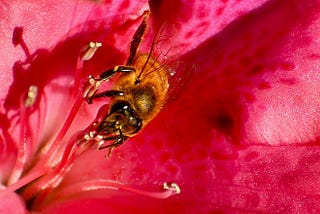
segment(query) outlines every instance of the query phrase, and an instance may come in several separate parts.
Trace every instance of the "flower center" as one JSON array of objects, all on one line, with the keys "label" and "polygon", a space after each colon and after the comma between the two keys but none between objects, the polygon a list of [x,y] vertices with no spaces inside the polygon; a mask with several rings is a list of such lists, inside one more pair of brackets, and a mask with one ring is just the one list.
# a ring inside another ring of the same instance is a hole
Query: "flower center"
[{"label": "flower center", "polygon": [[[42,206],[54,198],[60,199],[67,198],[80,192],[87,191],[110,189],[117,190],[121,190],[156,198],[166,198],[181,192],[178,185],[174,183],[164,183],[162,190],[159,192],[150,192],[136,189],[121,183],[104,179],[81,182],[77,182],[72,185],[60,189],[52,196],[48,197],[52,191],[59,185],[65,176],[70,170],[77,159],[87,151],[91,150],[93,146],[97,147],[96,142],[83,142],[90,134],[86,130],[75,133],[68,141],[66,138],[68,131],[88,93],[100,86],[100,82],[91,83],[92,79],[90,76],[87,83],[90,85],[85,87],[83,91],[77,89],[79,85],[83,85],[81,78],[81,72],[84,61],[90,60],[102,43],[90,42],[88,46],[83,49],[77,62],[75,80],[75,88],[74,93],[75,100],[61,128],[53,141],[43,146],[40,151],[36,152],[31,148],[34,141],[29,125],[30,116],[35,104],[39,100],[38,86],[34,85],[30,85],[27,91],[21,95],[20,102],[20,113],[19,117],[20,125],[20,132],[16,162],[9,178],[7,188],[0,191],[0,198],[5,197],[6,193],[15,191],[19,193],[29,206],[32,207],[36,204]],[[34,164],[30,168],[30,162]],[[94,122],[91,126],[95,126]]]}]

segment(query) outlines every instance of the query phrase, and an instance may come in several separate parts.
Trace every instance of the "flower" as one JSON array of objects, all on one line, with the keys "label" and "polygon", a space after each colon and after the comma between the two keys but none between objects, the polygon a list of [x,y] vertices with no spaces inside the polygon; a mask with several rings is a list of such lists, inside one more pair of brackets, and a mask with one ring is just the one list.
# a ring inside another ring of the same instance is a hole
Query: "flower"
[{"label": "flower", "polygon": [[[107,101],[101,100],[89,105],[80,97],[87,75],[96,75],[105,69],[125,62],[131,38],[141,20],[143,12],[149,8],[146,1],[131,3],[127,1],[108,2],[70,1],[66,2],[32,3],[25,1],[2,3],[6,15],[1,22],[2,61],[1,114],[1,188],[0,197],[8,199],[0,202],[2,209],[16,208],[17,213],[26,209],[37,212],[51,213],[76,212],[83,213],[102,212],[121,213],[150,212],[154,213],[173,212],[177,213],[194,212],[207,213],[218,212],[229,213],[250,211],[255,212],[283,212],[290,213],[319,211],[317,190],[319,181],[318,108],[319,31],[319,2],[315,0],[303,2],[296,0],[288,2],[278,0],[262,1],[228,1],[181,2],[177,1],[149,1],[152,21],[148,33],[160,28],[161,35],[156,50],[182,65],[176,72],[177,94],[173,93],[164,109],[143,131],[112,152],[110,159],[104,159],[106,152],[78,146],[74,143],[85,128],[92,123],[98,111]],[[84,62],[79,57],[85,45],[92,41],[102,42],[102,47],[97,50],[92,59]],[[175,182],[181,189],[181,193],[162,200],[158,198],[173,193],[159,189],[164,182]],[[150,47],[150,35],[146,34],[141,50],[147,51]]]}]

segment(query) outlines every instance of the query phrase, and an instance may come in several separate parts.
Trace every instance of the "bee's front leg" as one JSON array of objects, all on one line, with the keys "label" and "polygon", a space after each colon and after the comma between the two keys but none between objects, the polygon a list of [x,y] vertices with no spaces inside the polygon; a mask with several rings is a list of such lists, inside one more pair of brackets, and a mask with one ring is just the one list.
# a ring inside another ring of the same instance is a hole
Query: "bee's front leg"
[{"label": "bee's front leg", "polygon": [[109,79],[116,73],[128,73],[135,72],[134,68],[130,66],[116,66],[112,69],[106,70],[105,72],[101,73],[98,77],[94,77],[90,76],[88,81],[89,85],[85,88],[84,94],[84,98],[86,99],[89,104],[91,104],[93,99],[106,96],[108,97],[117,96],[123,96],[123,92],[114,90],[107,91],[97,94],[97,92],[99,88],[103,82],[108,80]]},{"label": "bee's front leg", "polygon": [[138,51],[138,49],[142,40],[142,38],[145,33],[147,26],[147,20],[150,14],[150,11],[146,11],[145,10],[143,19],[142,21],[135,33],[131,41],[130,48],[130,53],[127,61],[127,65],[132,65],[133,62],[135,58]]},{"label": "bee's front leg", "polygon": [[111,144],[107,145],[103,145],[99,146],[98,150],[99,149],[100,150],[104,149],[109,148],[108,154],[105,156],[108,158],[112,157],[111,156],[111,152],[112,154],[113,149],[119,146],[124,143],[124,141],[128,139],[128,137],[123,135],[121,131],[120,130],[120,134],[115,136],[109,137],[107,137],[103,138],[103,141],[108,141],[113,140],[115,141]]}]

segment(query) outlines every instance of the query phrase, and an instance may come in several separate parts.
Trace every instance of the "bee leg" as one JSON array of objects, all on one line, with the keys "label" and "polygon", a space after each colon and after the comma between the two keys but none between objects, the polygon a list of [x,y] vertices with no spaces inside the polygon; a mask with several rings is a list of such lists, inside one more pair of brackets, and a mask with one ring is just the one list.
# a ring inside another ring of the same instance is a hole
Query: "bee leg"
[{"label": "bee leg", "polygon": [[103,138],[104,141],[116,140],[111,144],[107,145],[103,145],[98,148],[100,150],[102,150],[108,148],[117,147],[124,143],[124,141],[128,139],[128,137],[123,135],[122,136],[122,131],[120,135],[118,135],[110,137]]},{"label": "bee leg", "polygon": [[133,67],[129,66],[115,66],[113,69],[109,69],[101,73],[98,78],[95,78],[96,81],[105,81],[112,77],[114,74],[119,72],[120,73],[128,73],[133,72],[135,71]]},{"label": "bee leg", "polygon": [[109,96],[111,95],[100,95],[96,96],[96,93],[103,82],[108,80],[110,78],[116,73],[126,73],[135,72],[135,70],[133,67],[129,66],[116,66],[112,69],[109,69],[100,74],[98,77],[95,77],[89,76],[89,80],[88,81],[89,85],[85,88],[84,95],[83,97],[86,99],[89,104],[93,102],[91,101],[96,97]]},{"label": "bee leg", "polygon": [[125,140],[129,138],[128,137],[123,135],[121,131],[119,129],[120,133],[121,134],[114,136],[110,137],[106,137],[102,139],[106,141],[112,140],[116,140],[111,144],[103,146],[101,146],[97,149],[101,150],[104,149],[109,148],[109,149],[108,153],[106,157],[109,158],[111,157],[111,152],[112,154],[113,149],[119,146],[124,143]]},{"label": "bee leg", "polygon": [[98,98],[104,97],[108,97],[123,96],[124,94],[124,92],[123,91],[115,90],[108,90],[110,91],[106,91],[96,94],[95,94],[88,98],[87,101],[90,104],[92,104],[92,100]]},{"label": "bee leg", "polygon": [[146,30],[147,24],[147,20],[150,14],[150,12],[148,11],[146,11],[143,19],[141,23],[135,33],[132,39],[130,46],[130,54],[127,61],[127,65],[131,65],[132,64],[135,57],[137,53],[138,49],[139,46],[142,40],[142,38]]},{"label": "bee leg", "polygon": [[96,81],[105,81],[113,76],[113,74],[114,74],[116,73],[114,69],[109,69],[105,71],[100,74],[99,77],[95,78]]}]

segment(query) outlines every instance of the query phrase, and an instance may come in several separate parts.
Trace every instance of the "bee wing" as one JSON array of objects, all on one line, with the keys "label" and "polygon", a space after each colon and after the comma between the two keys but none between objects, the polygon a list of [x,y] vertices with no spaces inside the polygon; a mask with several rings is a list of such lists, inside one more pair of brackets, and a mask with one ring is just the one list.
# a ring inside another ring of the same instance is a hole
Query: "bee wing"
[{"label": "bee wing", "polygon": [[195,74],[196,69],[195,65],[190,65],[180,60],[177,60],[168,65],[169,79],[169,87],[168,96],[167,94],[168,99],[167,102],[170,102],[175,100],[179,98],[179,97],[188,86],[190,85],[193,78],[194,72]]},{"label": "bee wing", "polygon": [[158,31],[153,37],[150,48],[148,53],[155,61],[151,60],[147,63],[155,62],[154,66],[149,66],[153,69],[142,69],[138,76],[145,78],[154,72],[158,69],[163,69],[164,66],[168,73],[169,85],[169,91],[167,95],[167,102],[169,101],[176,100],[182,93],[185,88],[189,85],[196,70],[195,65],[191,65],[183,61],[179,55],[173,55],[174,51],[172,46],[170,46],[170,40],[172,39],[173,35],[169,33],[164,33],[165,25],[164,23]]}]

